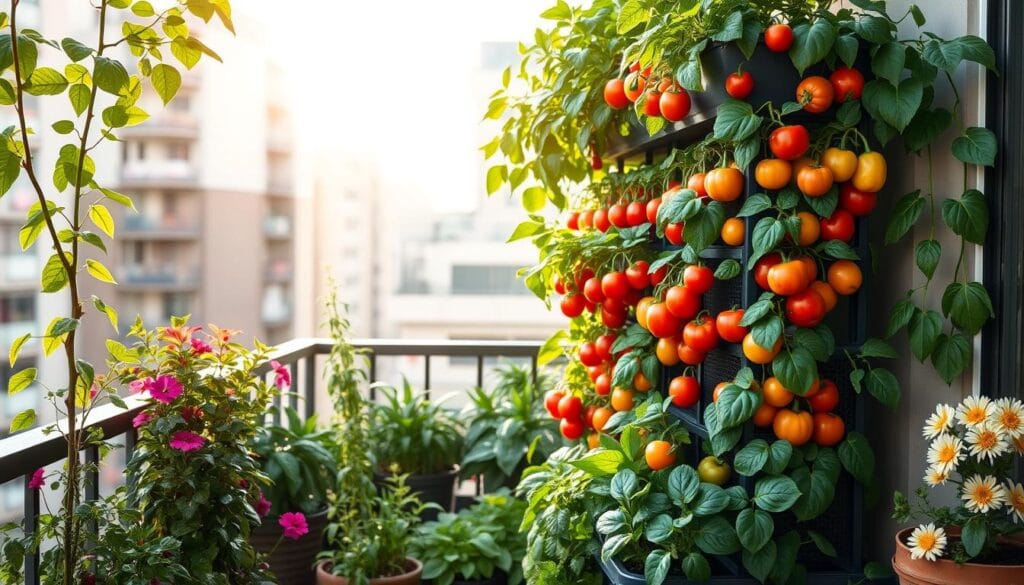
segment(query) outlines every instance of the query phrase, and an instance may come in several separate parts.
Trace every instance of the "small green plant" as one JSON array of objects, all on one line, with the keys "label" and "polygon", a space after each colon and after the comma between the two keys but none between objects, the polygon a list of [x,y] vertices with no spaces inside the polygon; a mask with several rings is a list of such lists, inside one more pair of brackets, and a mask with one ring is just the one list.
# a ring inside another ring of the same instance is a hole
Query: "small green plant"
[{"label": "small green plant", "polygon": [[374,452],[379,469],[383,471],[396,466],[401,474],[420,475],[438,473],[450,470],[460,461],[463,447],[462,430],[453,413],[444,406],[445,398],[433,401],[415,393],[407,380],[403,380],[401,395],[396,389],[384,386],[380,389],[385,401],[374,406],[372,412],[372,427],[375,433]]},{"label": "small green plant", "polygon": [[498,383],[492,392],[479,388],[470,393],[471,403],[459,418],[468,421],[465,440],[465,450],[460,471],[463,477],[482,475],[486,477],[489,485],[502,485],[510,479],[517,480],[522,470],[530,461],[546,459],[561,443],[557,430],[557,422],[547,415],[543,401],[544,393],[552,387],[552,378],[540,375],[534,383],[532,373],[527,368],[510,365],[498,369]]},{"label": "small green plant", "polygon": [[442,512],[437,520],[421,525],[412,546],[412,555],[424,564],[423,578],[432,580],[436,585],[449,585],[456,580],[477,580],[490,579],[497,569],[508,574],[508,585],[517,585],[523,581],[521,562],[525,554],[525,535],[518,531],[526,509],[525,502],[513,497],[506,490],[501,493],[482,496],[476,504],[456,514]]},{"label": "small green plant", "polygon": [[251,446],[264,472],[273,483],[265,489],[265,497],[271,502],[270,515],[274,516],[298,510],[308,514],[314,514],[324,509],[329,492],[333,487],[337,475],[336,454],[337,450],[336,433],[333,429],[318,429],[316,415],[302,422],[294,409],[287,408],[287,426],[273,426],[259,429]]}]

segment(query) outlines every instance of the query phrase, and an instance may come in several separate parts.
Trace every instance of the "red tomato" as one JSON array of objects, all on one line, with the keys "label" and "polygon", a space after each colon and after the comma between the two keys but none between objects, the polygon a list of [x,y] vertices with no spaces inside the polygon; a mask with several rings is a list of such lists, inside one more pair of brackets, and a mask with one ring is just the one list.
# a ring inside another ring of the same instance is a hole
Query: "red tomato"
[{"label": "red tomato", "polygon": [[650,280],[652,286],[656,286],[662,283],[667,275],[668,269],[667,265],[660,267],[656,270],[650,273]]},{"label": "red tomato", "polygon": [[808,288],[788,297],[785,304],[787,318],[794,325],[807,328],[814,327],[821,323],[827,311],[826,303],[820,294],[812,288]]},{"label": "red tomato", "polygon": [[579,219],[579,228],[582,230],[592,229],[593,225],[593,218],[594,210],[585,210],[580,212]]},{"label": "red tomato", "polygon": [[690,265],[684,270],[683,279],[684,284],[689,291],[698,295],[706,293],[712,287],[714,279],[712,270],[706,266]]},{"label": "red tomato", "polygon": [[594,342],[594,346],[598,356],[600,357],[602,361],[610,361],[612,358],[612,353],[611,349],[618,336],[614,333],[607,333],[598,337]]},{"label": "red tomato", "polygon": [[743,71],[730,74],[727,78],[725,84],[725,88],[728,95],[739,100],[745,99],[754,90],[754,81],[753,77],[749,71]]},{"label": "red tomato", "polygon": [[598,366],[592,366],[587,368],[588,376],[592,382],[596,382],[600,375],[607,373],[608,369],[607,364],[603,363]]},{"label": "red tomato", "polygon": [[656,337],[662,338],[677,335],[681,329],[682,323],[679,318],[672,314],[668,309],[665,303],[653,303],[647,310],[646,318],[649,332]]},{"label": "red tomato", "polygon": [[720,338],[731,343],[740,343],[748,332],[748,328],[740,325],[744,313],[744,309],[737,309],[723,311],[718,314],[715,321],[718,334]]},{"label": "red tomato", "polygon": [[840,66],[831,74],[829,79],[834,91],[835,100],[841,104],[849,99],[859,100],[862,94],[865,82],[864,76],[856,69]]},{"label": "red tomato", "polygon": [[820,113],[824,112],[830,108],[834,100],[834,91],[830,81],[820,76],[811,76],[802,80],[798,86],[796,92],[796,101],[804,105],[804,110],[811,113]]},{"label": "red tomato", "polygon": [[605,396],[611,393],[611,376],[606,373],[601,373],[594,381],[595,393],[601,396]]},{"label": "red tomato", "polygon": [[558,406],[561,400],[564,396],[563,392],[551,390],[546,393],[544,399],[545,406],[550,415],[554,418],[560,418]]},{"label": "red tomato", "polygon": [[577,289],[582,289],[586,281],[587,280],[595,276],[594,272],[590,268],[584,267],[578,270],[577,274],[575,276],[575,281]]},{"label": "red tomato", "polygon": [[707,353],[717,346],[719,339],[714,321],[708,319],[692,320],[684,327],[682,340],[689,347],[701,353]]},{"label": "red tomato", "polygon": [[621,301],[626,297],[629,289],[629,283],[625,274],[621,272],[612,272],[603,276],[601,280],[601,288],[606,299],[613,299]]},{"label": "red tomato", "polygon": [[608,218],[612,225],[618,228],[624,228],[629,226],[626,215],[626,206],[620,203],[616,203],[608,209]]},{"label": "red tomato", "polygon": [[868,215],[874,208],[877,202],[877,194],[869,192],[861,191],[855,188],[852,183],[844,183],[840,186],[839,199],[839,207],[858,217]]},{"label": "red tomato", "polygon": [[624,81],[621,79],[611,79],[606,84],[604,90],[604,100],[612,109],[623,109],[629,105],[629,101],[624,90]]},{"label": "red tomato", "polygon": [[643,108],[643,112],[646,116],[653,117],[661,117],[660,102],[662,94],[654,88],[645,93]]},{"label": "red tomato", "polygon": [[649,269],[649,265],[646,261],[640,260],[635,262],[626,270],[625,274],[630,286],[634,289],[639,290],[646,289],[650,284]]},{"label": "red tomato", "polygon": [[626,313],[620,313],[612,312],[602,308],[601,315],[602,324],[609,328],[616,329],[625,325],[626,319]]},{"label": "red tomato", "polygon": [[646,212],[644,204],[638,201],[632,201],[627,207],[626,213],[628,225],[631,227],[635,227],[643,224],[646,220]]},{"label": "red tomato", "polygon": [[691,100],[689,94],[683,89],[675,86],[662,93],[660,100],[660,110],[663,117],[667,120],[673,122],[677,122],[683,120],[689,113],[691,106]]},{"label": "red tomato", "polygon": [[605,300],[605,296],[602,290],[601,283],[601,279],[595,277],[591,277],[584,283],[583,290],[583,296],[589,301],[593,303],[600,303]]},{"label": "red tomato", "polygon": [[668,289],[665,296],[665,306],[671,314],[680,319],[687,320],[694,318],[700,311],[701,296],[684,286],[677,285]]},{"label": "red tomato", "polygon": [[601,208],[594,212],[593,221],[594,227],[602,233],[607,231],[611,226],[608,216],[608,210]]},{"label": "red tomato", "polygon": [[772,152],[777,158],[788,160],[794,160],[799,158],[805,154],[809,147],[810,143],[810,137],[806,128],[802,125],[790,125],[778,128],[772,131],[769,138],[769,145]]},{"label": "red tomato", "polygon": [[580,418],[583,408],[581,399],[577,396],[569,394],[562,397],[558,404],[559,417],[565,419],[565,418],[576,419]]},{"label": "red tomato", "polygon": [[696,173],[690,176],[687,181],[687,188],[696,192],[699,197],[703,197],[707,196],[707,192],[705,189],[704,184],[706,177],[706,173]]},{"label": "red tomato", "polygon": [[585,425],[581,419],[569,420],[571,419],[563,419],[560,424],[560,431],[565,438],[571,440],[576,440],[580,438],[585,431]]},{"label": "red tomato", "polygon": [[597,351],[594,343],[589,341],[582,343],[579,352],[580,361],[586,366],[595,366],[599,365],[604,361]]},{"label": "red tomato", "polygon": [[553,279],[553,287],[556,293],[563,295],[567,292],[563,282],[561,280],[556,274]]},{"label": "red tomato", "polygon": [[668,393],[671,396],[673,404],[678,407],[685,408],[691,407],[699,401],[701,392],[698,380],[692,376],[683,375],[673,378],[669,384]]},{"label": "red tomato", "polygon": [[647,221],[653,225],[657,223],[657,213],[663,199],[656,197],[647,203],[645,207],[645,213]]},{"label": "red tomato", "polygon": [[582,314],[585,307],[585,300],[583,295],[577,293],[563,297],[560,304],[561,310],[566,317],[573,318],[577,317]]},{"label": "red tomato", "polygon": [[677,347],[677,352],[681,361],[686,364],[695,366],[700,364],[705,360],[706,355],[690,347],[683,342],[680,342]]},{"label": "red tomato", "polygon": [[840,240],[848,243],[853,239],[855,227],[853,215],[844,209],[836,209],[829,218],[825,218],[820,221],[821,235],[821,240]]},{"label": "red tomato", "polygon": [[681,223],[668,223],[664,230],[664,234],[667,241],[673,245],[680,246],[684,244],[683,235],[684,225]]},{"label": "red tomato", "polygon": [[774,52],[785,52],[789,50],[794,40],[794,34],[792,28],[786,24],[773,24],[766,29],[764,35],[764,40],[767,47]]},{"label": "red tomato", "polygon": [[782,262],[782,256],[777,252],[773,252],[764,256],[755,263],[754,274],[755,281],[763,290],[770,290],[768,282],[768,272],[771,267]]},{"label": "red tomato", "polygon": [[813,441],[820,446],[833,446],[839,443],[843,438],[845,434],[845,425],[842,418],[834,414],[825,412],[818,412],[813,415]]},{"label": "red tomato", "polygon": [[817,392],[807,398],[807,402],[815,412],[829,412],[835,409],[839,402],[839,392],[836,385],[832,380],[820,380],[819,388]]},{"label": "red tomato", "polygon": [[579,212],[572,212],[567,219],[566,224],[567,228],[574,231],[579,229]]}]

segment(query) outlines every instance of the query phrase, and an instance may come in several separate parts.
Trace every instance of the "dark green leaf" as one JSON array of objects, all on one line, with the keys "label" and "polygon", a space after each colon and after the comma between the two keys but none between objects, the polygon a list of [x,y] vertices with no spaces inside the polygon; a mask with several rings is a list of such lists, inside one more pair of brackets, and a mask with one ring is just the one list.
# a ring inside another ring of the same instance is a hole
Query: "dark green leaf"
[{"label": "dark green leaf", "polygon": [[761,146],[760,140],[755,135],[749,137],[738,144],[735,148],[733,154],[735,163],[741,171],[745,171],[750,164],[759,153]]},{"label": "dark green leaf", "polygon": [[695,539],[695,543],[705,554],[720,555],[728,555],[737,552],[741,547],[736,533],[733,527],[726,519],[719,515],[711,518],[701,526],[700,530]]},{"label": "dark green leaf", "polygon": [[919,241],[915,248],[915,258],[917,266],[929,281],[933,276],[941,256],[941,246],[938,241],[931,239]]},{"label": "dark green leaf", "polygon": [[808,535],[815,544],[821,553],[825,555],[833,558],[837,556],[836,548],[828,540],[825,536],[813,530],[809,530]]},{"label": "dark green leaf", "polygon": [[792,349],[786,348],[782,349],[772,362],[772,372],[786,388],[799,395],[804,395],[811,387],[818,374],[817,362],[806,348],[796,347]]},{"label": "dark green leaf", "polygon": [[777,551],[776,560],[769,577],[777,583],[787,583],[794,569],[799,549],[801,545],[801,540],[797,532],[791,530],[781,537],[776,539]]},{"label": "dark green leaf", "polygon": [[909,78],[903,80],[897,85],[878,79],[868,82],[865,86],[862,97],[863,104],[874,117],[880,119],[900,132],[906,128],[917,112],[923,97],[923,87],[920,81],[914,78]]},{"label": "dark green leaf", "polygon": [[815,249],[820,253],[835,259],[858,260],[860,259],[857,253],[847,244],[840,240],[828,240],[817,245]]},{"label": "dark green leaf", "polygon": [[888,370],[881,368],[873,368],[866,374],[866,382],[868,390],[878,401],[894,410],[898,407],[901,393],[899,383],[895,376]]},{"label": "dark green leaf", "polygon": [[646,556],[644,573],[646,582],[653,585],[661,585],[668,574],[672,558],[668,551],[661,549],[656,549]]},{"label": "dark green leaf", "polygon": [[913,316],[917,310],[915,306],[909,298],[905,298],[895,304],[891,309],[888,323],[885,335],[886,339],[892,337],[909,324]]},{"label": "dark green leaf", "polygon": [[782,335],[784,327],[782,319],[776,315],[770,315],[756,322],[751,329],[751,333],[755,342],[763,348],[772,348]]},{"label": "dark green leaf", "polygon": [[737,217],[749,217],[757,214],[771,207],[771,201],[769,197],[762,193],[757,193],[747,198],[739,212],[737,213]]},{"label": "dark green leaf", "polygon": [[903,196],[897,203],[893,211],[886,229],[885,244],[892,244],[900,240],[917,222],[923,210],[925,202],[920,195],[920,189]]},{"label": "dark green leaf", "polygon": [[945,316],[949,317],[953,324],[970,335],[977,334],[988,320],[995,316],[988,292],[980,282],[954,282],[947,287],[942,296],[942,309]]},{"label": "dark green leaf", "polygon": [[754,439],[745,445],[741,450],[736,453],[733,463],[735,470],[742,475],[750,477],[761,471],[768,462],[770,449],[769,445],[762,439]]},{"label": "dark green leaf", "polygon": [[954,156],[965,163],[983,166],[993,166],[995,162],[997,143],[994,133],[986,128],[970,127],[965,130],[964,134],[955,139],[952,144],[951,149]]},{"label": "dark green leaf", "polygon": [[889,81],[892,85],[897,85],[901,79],[906,57],[906,46],[899,42],[891,41],[880,46],[876,49],[871,61],[872,71],[879,77]]},{"label": "dark green leaf", "polygon": [[106,57],[98,56],[95,59],[95,65],[93,75],[93,79],[96,86],[108,93],[115,95],[119,95],[122,90],[129,82],[129,76],[127,71],[122,63]]},{"label": "dark green leaf", "polygon": [[838,188],[834,185],[826,194],[820,197],[812,197],[804,196],[804,200],[816,214],[822,217],[830,217],[835,210],[838,204]]},{"label": "dark green leaf", "polygon": [[830,53],[836,37],[833,25],[828,19],[815,19],[812,24],[799,24],[793,28],[794,40],[789,52],[793,64],[801,75],[809,67],[823,60]]},{"label": "dark green leaf", "polygon": [[61,45],[64,51],[73,62],[77,62],[82,60],[93,54],[93,49],[72,38],[65,38],[61,40]]},{"label": "dark green leaf", "polygon": [[744,140],[753,134],[760,126],[763,120],[760,116],[754,113],[750,104],[746,102],[732,99],[728,99],[719,106],[714,128],[714,137],[718,139],[739,142]]},{"label": "dark green leaf", "polygon": [[921,151],[937,139],[952,124],[952,114],[944,108],[937,108],[933,110],[919,110],[902,134],[905,148],[907,152],[917,152]]},{"label": "dark green leaf", "polygon": [[715,280],[720,281],[728,280],[734,278],[740,274],[742,270],[741,266],[735,259],[727,259],[719,264],[714,273]]},{"label": "dark green leaf", "polygon": [[889,42],[893,39],[894,26],[887,18],[879,16],[867,16],[856,21],[856,32],[864,39],[875,45],[883,45]]},{"label": "dark green leaf", "polygon": [[745,551],[756,552],[762,549],[770,540],[774,531],[774,523],[771,516],[766,512],[749,508],[740,512],[736,519],[736,532]]},{"label": "dark green leaf", "polygon": [[760,508],[766,511],[775,513],[785,511],[791,508],[801,494],[795,482],[788,476],[763,477],[756,483],[753,501]]},{"label": "dark green leaf", "polygon": [[748,262],[748,268],[759,258],[775,249],[785,236],[785,226],[775,218],[770,216],[761,218],[753,228],[751,239],[753,253],[750,262]]},{"label": "dark green leaf", "polygon": [[972,558],[979,555],[985,544],[988,529],[986,519],[984,515],[974,515],[964,525],[962,533],[962,541],[967,555]]},{"label": "dark green leaf", "polygon": [[769,452],[769,458],[765,468],[766,473],[777,475],[782,473],[787,467],[792,457],[793,451],[793,447],[788,441],[782,440],[776,440],[771,445]]},{"label": "dark green leaf", "polygon": [[952,335],[941,335],[934,351],[931,356],[932,362],[940,376],[948,385],[969,367],[972,359],[973,351],[970,338],[960,332]]},{"label": "dark green leaf", "polygon": [[984,195],[978,191],[972,189],[965,192],[959,200],[948,199],[943,202],[942,210],[943,219],[953,232],[970,242],[978,244],[984,244],[989,218],[987,205]]},{"label": "dark green leaf", "polygon": [[718,417],[719,428],[724,430],[741,425],[747,421],[761,405],[762,399],[759,393],[744,390],[731,384],[722,391],[717,402],[716,410]]},{"label": "dark green leaf", "polygon": [[699,582],[708,581],[711,577],[711,569],[705,557],[698,552],[692,552],[683,558],[682,563],[682,567],[687,579],[692,581]]},{"label": "dark green leaf", "polygon": [[742,560],[744,568],[759,581],[763,583],[765,582],[775,563],[777,552],[776,544],[770,541],[757,552],[751,552],[745,549],[742,554]]},{"label": "dark green leaf", "polygon": [[862,345],[858,352],[861,357],[870,358],[895,359],[899,359],[899,354],[891,345],[884,341],[876,338],[868,338]]},{"label": "dark green leaf", "polygon": [[725,209],[719,202],[713,201],[702,207],[700,212],[686,222],[684,229],[684,239],[698,254],[712,244],[718,239],[725,220]]},{"label": "dark green leaf", "polygon": [[847,67],[852,67],[856,59],[859,47],[859,42],[856,37],[850,34],[844,34],[837,37],[835,41],[835,51],[837,55]]},{"label": "dark green leaf", "polygon": [[678,505],[687,504],[693,501],[697,495],[700,485],[700,481],[696,472],[692,467],[686,466],[677,466],[670,472],[667,487],[667,491],[672,501]]}]

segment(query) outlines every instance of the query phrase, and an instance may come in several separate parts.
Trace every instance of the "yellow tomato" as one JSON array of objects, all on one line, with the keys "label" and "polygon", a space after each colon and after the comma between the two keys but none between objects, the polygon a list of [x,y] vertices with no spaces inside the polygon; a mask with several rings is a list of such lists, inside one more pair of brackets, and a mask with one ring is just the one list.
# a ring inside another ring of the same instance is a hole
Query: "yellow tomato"
[{"label": "yellow tomato", "polygon": [[852,179],[852,182],[855,188],[861,191],[874,193],[880,191],[885,184],[887,173],[887,166],[884,158],[879,152],[869,152],[861,154],[858,158],[857,167]]},{"label": "yellow tomato", "polygon": [[832,147],[825,150],[822,156],[821,161],[821,165],[830,169],[836,182],[844,182],[849,180],[854,175],[858,162],[857,156],[853,151]]}]

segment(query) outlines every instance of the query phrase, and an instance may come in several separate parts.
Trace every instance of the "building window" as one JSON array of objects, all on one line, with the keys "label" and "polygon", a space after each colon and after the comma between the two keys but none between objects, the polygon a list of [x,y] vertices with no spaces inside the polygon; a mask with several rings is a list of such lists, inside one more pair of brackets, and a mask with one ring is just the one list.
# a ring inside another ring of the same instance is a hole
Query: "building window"
[{"label": "building window", "polygon": [[168,147],[168,158],[172,160],[189,160],[189,148],[187,143],[181,142],[170,143]]},{"label": "building window", "polygon": [[168,319],[172,316],[184,316],[190,314],[193,310],[191,299],[191,295],[179,293],[165,294],[163,300],[164,310],[164,314]]},{"label": "building window", "polygon": [[36,303],[34,295],[28,294],[23,294],[4,297],[0,297],[0,323],[4,323],[34,321],[36,318]]},{"label": "building window", "polygon": [[145,160],[146,156],[146,146],[145,142],[139,141],[137,148],[137,159],[141,161]]},{"label": "building window", "polygon": [[131,244],[129,248],[129,264],[140,265],[144,263],[144,243],[140,241],[136,241]]},{"label": "building window", "polygon": [[189,113],[191,106],[191,98],[187,95],[179,95],[167,106],[173,111],[183,113]]},{"label": "building window", "polygon": [[451,292],[457,294],[508,295],[515,295],[524,294],[529,292],[516,276],[517,267],[508,265],[452,265]]}]

